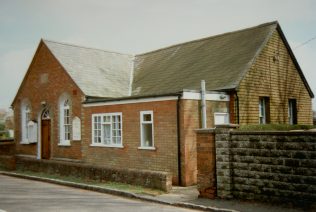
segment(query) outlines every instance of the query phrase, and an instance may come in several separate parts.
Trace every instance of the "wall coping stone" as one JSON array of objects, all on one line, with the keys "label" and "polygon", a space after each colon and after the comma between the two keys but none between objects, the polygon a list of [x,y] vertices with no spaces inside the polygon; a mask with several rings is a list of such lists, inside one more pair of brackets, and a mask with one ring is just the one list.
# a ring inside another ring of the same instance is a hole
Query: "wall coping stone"
[{"label": "wall coping stone", "polygon": [[202,128],[200,129],[195,129],[195,132],[199,134],[203,134],[214,133],[215,132],[215,128],[203,128],[205,129]]},{"label": "wall coping stone", "polygon": [[218,125],[215,125],[215,128],[220,128],[220,129],[224,128],[235,129],[239,127],[239,125],[237,124],[222,124]]}]

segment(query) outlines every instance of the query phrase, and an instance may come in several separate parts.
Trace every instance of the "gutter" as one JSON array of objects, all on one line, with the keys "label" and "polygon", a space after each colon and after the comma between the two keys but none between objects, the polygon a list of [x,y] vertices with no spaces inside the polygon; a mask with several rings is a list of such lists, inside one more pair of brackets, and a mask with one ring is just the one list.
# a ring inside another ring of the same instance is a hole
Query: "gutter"
[{"label": "gutter", "polygon": [[90,96],[86,96],[86,100],[82,103],[84,104],[95,103],[100,103],[116,101],[129,100],[133,100],[147,98],[153,98],[162,97],[175,96],[175,97],[179,96],[180,91],[176,93],[172,93],[162,94],[151,95],[135,96],[130,96],[114,98],[108,97],[100,97]]}]

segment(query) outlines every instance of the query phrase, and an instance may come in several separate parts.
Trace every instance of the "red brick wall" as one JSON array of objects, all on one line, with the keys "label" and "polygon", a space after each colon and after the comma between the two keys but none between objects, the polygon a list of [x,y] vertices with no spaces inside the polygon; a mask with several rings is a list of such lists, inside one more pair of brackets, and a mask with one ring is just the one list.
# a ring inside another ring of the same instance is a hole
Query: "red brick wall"
[{"label": "red brick wall", "polygon": [[[188,186],[196,184],[197,180],[197,162],[196,135],[195,130],[201,128],[201,123],[200,100],[181,100],[180,114],[181,144],[181,161],[182,181],[183,185]],[[214,112],[226,112],[224,108],[228,108],[226,109],[229,110],[229,102],[217,101],[206,101],[207,119],[207,127],[210,128],[214,127]]]},{"label": "red brick wall", "polygon": [[[165,101],[141,103],[105,106],[89,107],[84,108],[84,128],[82,152],[84,161],[91,164],[102,165],[110,167],[130,168],[137,169],[159,171],[166,171],[172,173],[172,178],[173,184],[178,184],[177,145],[177,100],[171,100],[169,101]],[[125,148],[99,147],[93,147],[89,145],[92,143],[91,126],[92,114],[99,113],[113,113],[116,112],[122,112],[122,132],[123,138],[122,143]],[[157,150],[141,150],[137,148],[140,146],[140,111],[145,111],[147,110],[152,110],[154,119],[154,144]]]},{"label": "red brick wall", "polygon": [[[42,111],[41,101],[45,101],[50,111],[51,121],[51,156],[52,158],[56,157],[77,159],[81,158],[81,141],[71,141],[71,146],[58,146],[59,138],[59,116],[58,101],[60,96],[64,93],[68,93],[71,99],[72,103],[71,111],[72,117],[76,116],[81,117],[81,102],[84,94],[81,91],[75,84],[59,63],[54,57],[45,45],[46,44],[41,43],[36,53],[23,82],[19,90],[13,105],[16,125],[15,126],[16,154],[37,155],[37,144],[20,144],[21,138],[21,102],[26,99],[31,103],[31,119],[37,121]],[[48,79],[46,83],[41,82],[41,77],[44,73],[48,75]]]},{"label": "red brick wall", "polygon": [[216,163],[215,138],[215,134],[213,130],[205,130],[201,129],[201,130],[196,131],[197,141],[197,171],[198,169],[197,180],[198,188],[200,195],[198,196],[214,199],[216,195]]}]

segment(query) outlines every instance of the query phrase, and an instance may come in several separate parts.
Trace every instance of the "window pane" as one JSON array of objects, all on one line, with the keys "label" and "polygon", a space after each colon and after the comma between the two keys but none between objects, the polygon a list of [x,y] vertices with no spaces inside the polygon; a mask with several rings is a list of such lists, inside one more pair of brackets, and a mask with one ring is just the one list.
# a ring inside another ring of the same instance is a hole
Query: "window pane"
[{"label": "window pane", "polygon": [[111,142],[111,128],[109,124],[107,124],[103,125],[104,143],[106,144],[110,144]]},{"label": "window pane", "polygon": [[143,114],[143,121],[151,121],[151,114]]},{"label": "window pane", "polygon": [[153,146],[152,137],[152,124],[143,124],[142,126],[142,130],[143,136],[142,134],[143,141],[143,145],[146,147],[151,147]]}]

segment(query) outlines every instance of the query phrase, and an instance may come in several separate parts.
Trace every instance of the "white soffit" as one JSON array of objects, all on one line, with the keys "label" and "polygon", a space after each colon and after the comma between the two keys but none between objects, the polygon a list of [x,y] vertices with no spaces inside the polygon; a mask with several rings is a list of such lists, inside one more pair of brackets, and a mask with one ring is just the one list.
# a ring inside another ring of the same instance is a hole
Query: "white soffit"
[{"label": "white soffit", "polygon": [[[206,93],[205,96],[206,100],[211,101],[229,101],[230,99],[229,95],[228,95],[225,93]],[[182,99],[195,100],[200,100],[201,98],[201,93],[191,92],[183,92]]]}]

